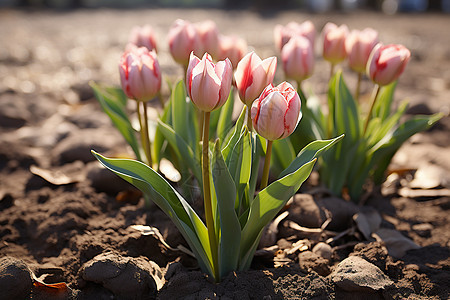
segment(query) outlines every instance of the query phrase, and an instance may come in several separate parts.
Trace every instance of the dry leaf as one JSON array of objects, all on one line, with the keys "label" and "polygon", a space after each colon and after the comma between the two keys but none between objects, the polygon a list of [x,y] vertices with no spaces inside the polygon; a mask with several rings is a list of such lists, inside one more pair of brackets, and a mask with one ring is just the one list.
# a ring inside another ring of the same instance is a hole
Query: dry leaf
[{"label": "dry leaf", "polygon": [[372,210],[365,212],[361,212],[354,215],[353,218],[359,231],[363,234],[367,241],[372,239],[371,235],[374,231],[375,233],[379,228],[381,224],[382,220],[382,219],[378,212],[374,210]]},{"label": "dry leaf", "polygon": [[173,182],[179,182],[181,179],[181,175],[177,169],[176,169],[170,161],[164,158],[162,158],[160,162],[159,169],[164,176],[168,179]]},{"label": "dry leaf", "polygon": [[424,189],[430,189],[438,187],[443,185],[443,179],[445,182],[446,172],[443,168],[433,164],[424,164],[416,171],[414,175],[414,179],[409,183],[409,187],[413,188]]},{"label": "dry leaf", "polygon": [[398,231],[393,229],[381,228],[373,234],[377,241],[382,241],[386,246],[390,255],[397,258],[402,258],[408,250],[421,248],[415,243],[410,239],[404,236]]},{"label": "dry leaf", "polygon": [[30,166],[30,172],[35,175],[39,176],[48,182],[55,185],[64,185],[79,182],[85,179],[84,165],[81,161],[76,161],[76,162],[59,167],[48,170],[41,168],[35,165]]}]

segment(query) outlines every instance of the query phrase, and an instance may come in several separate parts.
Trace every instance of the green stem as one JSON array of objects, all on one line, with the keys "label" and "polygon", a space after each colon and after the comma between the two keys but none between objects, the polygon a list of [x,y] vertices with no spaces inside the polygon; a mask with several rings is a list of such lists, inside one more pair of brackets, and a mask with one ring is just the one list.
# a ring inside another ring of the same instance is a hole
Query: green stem
[{"label": "green stem", "polygon": [[251,116],[251,105],[247,105],[247,127],[250,133],[251,132],[253,131],[253,128]]},{"label": "green stem", "polygon": [[145,155],[147,159],[147,162],[150,166],[150,161],[148,152],[147,151],[147,140],[145,137],[145,132],[144,123],[142,119],[141,104],[141,102],[136,100],[137,108],[137,112],[140,128],[139,133],[140,131],[141,142]]},{"label": "green stem", "polygon": [[331,63],[330,72],[330,81],[331,79],[332,78],[334,74],[335,64],[333,63]]},{"label": "green stem", "polygon": [[363,73],[359,72],[358,71],[357,83],[355,91],[355,101],[358,102],[359,102],[360,92],[361,81],[362,79]]},{"label": "green stem", "polygon": [[209,240],[212,259],[212,269],[214,273],[215,280],[219,282],[218,255],[218,247],[215,232],[213,214],[212,208],[210,180],[209,169],[209,134],[210,112],[205,112],[201,115],[204,115],[202,151],[202,175],[203,183],[204,205],[206,222]]},{"label": "green stem", "polygon": [[[204,141],[203,140],[204,128],[204,114],[201,110],[196,107],[197,115],[198,115],[199,125],[199,131],[200,142]],[[209,140],[209,126],[208,129],[208,136],[207,140]]]},{"label": "green stem", "polygon": [[273,141],[269,140],[267,140],[267,148],[265,158],[263,172],[260,187],[260,191],[264,189],[267,186],[269,177],[270,163],[271,158],[272,148]]},{"label": "green stem", "polygon": [[375,105],[380,89],[380,87],[377,83],[374,88],[372,103],[366,119],[363,132],[363,136],[364,136],[367,130],[369,122],[370,122],[373,109]]},{"label": "green stem", "polygon": [[153,167],[151,149],[151,143],[149,133],[148,121],[147,102],[143,102],[144,112],[144,126],[145,132],[146,146],[146,150],[145,150],[147,154],[148,163],[150,167]]}]

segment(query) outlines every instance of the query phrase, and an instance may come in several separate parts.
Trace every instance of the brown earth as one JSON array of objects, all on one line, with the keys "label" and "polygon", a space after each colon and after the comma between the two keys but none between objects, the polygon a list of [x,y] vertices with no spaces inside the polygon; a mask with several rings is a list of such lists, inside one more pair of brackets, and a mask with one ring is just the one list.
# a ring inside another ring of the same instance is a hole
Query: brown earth
[{"label": "brown earth", "polygon": [[[156,29],[159,39],[159,58],[166,77],[172,81],[181,77],[181,72],[167,52],[166,33],[176,17],[197,21],[209,18],[216,21],[222,33],[242,35],[261,57],[275,55],[272,30],[275,24],[311,19],[319,30],[328,21],[347,24],[351,28],[372,27],[380,31],[380,39],[386,43],[401,43],[411,49],[413,57],[398,85],[396,99],[410,98],[409,114],[448,112],[450,108],[450,35],[446,31],[450,26],[449,15],[435,14],[387,16],[364,11],[351,14],[311,15],[296,11],[264,14],[248,11],[194,10],[161,9],[119,10],[99,9],[61,12],[0,10],[0,299],[177,299],[448,299],[450,287],[450,227],[448,211],[450,207],[450,121],[447,116],[431,130],[414,136],[397,154],[390,169],[394,171],[383,186],[382,193],[374,193],[363,208],[329,197],[317,185],[316,173],[296,197],[288,210],[289,216],[280,222],[277,235],[266,235],[264,249],[259,251],[249,271],[230,274],[219,284],[212,284],[199,270],[194,260],[176,247],[186,244],[167,217],[155,205],[147,207],[132,188],[95,163],[90,148],[108,155],[131,153],[98,105],[87,83],[91,80],[112,84],[118,84],[117,62],[132,25],[149,23]],[[314,76],[308,80],[305,90],[311,89],[320,95],[326,91],[327,65],[318,60]],[[379,218],[380,229],[367,235],[361,222]],[[161,234],[143,235],[131,225],[147,225],[158,228]],[[319,228],[326,219],[326,211],[331,211],[331,223],[324,231],[313,233],[301,226]],[[354,76],[343,67],[350,87],[354,85]],[[370,83],[364,80],[363,91],[369,93]],[[331,231],[344,234],[333,240]],[[275,81],[282,80],[280,66]]]}]

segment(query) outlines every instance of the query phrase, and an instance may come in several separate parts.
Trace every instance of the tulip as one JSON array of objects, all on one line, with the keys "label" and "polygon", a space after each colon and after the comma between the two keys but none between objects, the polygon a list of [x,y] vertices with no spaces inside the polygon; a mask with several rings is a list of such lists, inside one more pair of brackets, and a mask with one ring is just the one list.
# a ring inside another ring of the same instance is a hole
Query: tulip
[{"label": "tulip", "polygon": [[187,87],[189,95],[193,103],[201,110],[205,112],[210,112],[221,107],[227,99],[231,89],[232,77],[232,66],[229,58],[214,64],[211,57],[208,53],[204,54],[201,60],[192,53],[191,52],[190,60],[187,71],[186,78]]},{"label": "tulip", "polygon": [[236,36],[227,36],[221,35],[219,38],[219,43],[220,53],[218,57],[219,60],[224,60],[225,58],[229,58],[234,68],[236,68],[239,62],[247,52],[247,44],[245,40]]},{"label": "tulip", "polygon": [[348,34],[348,28],[345,24],[338,27],[335,23],[327,23],[323,30],[323,55],[324,59],[328,61],[334,65],[344,60],[346,57],[345,41]]},{"label": "tulip", "polygon": [[294,131],[300,120],[300,112],[301,104],[300,97],[292,86],[286,81],[275,87],[270,83],[263,91],[258,99],[254,101],[251,110],[251,118],[256,132],[267,140],[267,144],[263,172],[260,186],[260,190],[264,189],[267,185],[269,176],[270,163],[273,140],[286,138]]},{"label": "tulip", "polygon": [[219,51],[219,32],[216,23],[210,20],[200,22],[194,24],[199,40],[199,46],[200,50],[197,52],[195,52],[196,55],[201,56],[205,53],[209,53],[212,57],[217,58]]},{"label": "tulip", "polygon": [[130,43],[138,47],[145,47],[150,51],[155,50],[155,52],[157,52],[157,48],[155,34],[152,27],[150,25],[146,25],[142,27],[137,26],[133,27],[130,33],[129,39],[129,43]]},{"label": "tulip", "polygon": [[174,23],[170,29],[168,34],[169,48],[171,54],[175,61],[183,66],[187,66],[189,61],[190,54],[193,50],[195,53],[199,52],[200,42],[197,31],[194,26],[194,25],[189,22],[184,20],[178,19]]},{"label": "tulip", "polygon": [[313,71],[314,65],[314,54],[312,46],[309,40],[305,38],[300,36],[292,37],[289,42],[282,48],[281,56],[283,67],[286,77],[296,80],[298,84],[298,88],[300,88],[300,83],[305,79],[311,76]]},{"label": "tulip", "polygon": [[367,66],[367,74],[372,81],[381,86],[387,85],[393,82],[401,75],[409,60],[411,55],[409,50],[402,45],[386,45],[378,44],[371,52]]},{"label": "tulip", "polygon": [[257,133],[268,140],[274,140],[286,138],[288,136],[294,131],[300,119],[300,111],[301,105],[300,98],[295,89],[286,81],[275,87],[271,83],[266,87],[257,100],[255,100],[251,108],[251,116],[253,123],[253,125]]},{"label": "tulip", "polygon": [[409,50],[402,45],[383,45],[380,43],[375,46],[370,55],[367,65],[367,73],[369,77],[375,84],[375,91],[373,94],[372,104],[367,116],[363,132],[366,133],[372,114],[381,86],[387,85],[395,81],[403,72],[410,58],[411,54]]},{"label": "tulip", "polygon": [[368,59],[372,50],[378,42],[378,32],[371,28],[367,28],[362,31],[356,30],[352,30],[349,35],[345,42],[345,46],[348,59],[349,67],[356,72],[361,73],[365,72]]},{"label": "tulip", "polygon": [[314,46],[316,33],[315,28],[312,22],[308,20],[300,24],[296,22],[290,22],[285,26],[280,25],[276,25],[274,31],[274,36],[276,47],[281,51],[284,46],[292,37],[297,36],[302,36],[308,39],[312,43],[310,44]]},{"label": "tulip", "polygon": [[159,64],[157,60],[156,55],[153,51],[148,51],[148,49],[144,47],[136,48],[124,52],[120,59],[119,68],[121,84],[123,90],[128,97],[140,101],[146,101],[150,100],[157,95],[161,87],[161,72]]},{"label": "tulip", "polygon": [[251,106],[253,102],[261,93],[267,85],[273,82],[277,63],[276,57],[271,57],[264,60],[261,60],[259,56],[253,52],[250,52],[242,58],[242,60],[238,63],[235,74],[235,79],[240,98],[247,106]]},{"label": "tulip", "polygon": [[[128,97],[136,100],[137,110],[140,126],[141,140],[149,166],[152,166],[151,145],[149,135],[147,107],[147,101],[156,96],[161,87],[161,71],[154,51],[149,51],[144,47],[131,47],[130,50],[124,52],[120,60],[119,66],[119,70],[122,89]],[[143,112],[141,112],[140,106],[143,106]]]}]

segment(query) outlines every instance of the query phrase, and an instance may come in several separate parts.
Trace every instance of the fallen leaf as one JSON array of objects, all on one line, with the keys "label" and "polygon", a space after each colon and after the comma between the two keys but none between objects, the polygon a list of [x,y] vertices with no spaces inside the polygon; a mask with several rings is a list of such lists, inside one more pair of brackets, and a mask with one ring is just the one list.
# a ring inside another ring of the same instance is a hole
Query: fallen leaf
[{"label": "fallen leaf", "polygon": [[173,182],[179,182],[181,179],[181,175],[179,172],[173,165],[169,160],[163,158],[160,162],[159,169],[164,176],[168,179]]},{"label": "fallen leaf", "polygon": [[433,189],[429,190],[419,189],[418,190],[405,187],[400,189],[399,188],[398,194],[403,197],[408,198],[431,198],[446,197],[450,197],[450,189]]},{"label": "fallen leaf", "polygon": [[378,212],[374,210],[367,210],[369,211],[357,213],[353,217],[353,219],[359,231],[363,234],[367,241],[368,240],[372,240],[372,236],[371,238],[372,233],[377,231],[381,225],[382,219]]},{"label": "fallen leaf", "polygon": [[48,182],[55,185],[65,185],[74,183],[79,182],[84,180],[86,176],[84,169],[84,165],[81,161],[77,161],[71,164],[67,164],[61,167],[57,167],[50,169],[44,169],[39,167],[35,165],[30,165],[30,172],[42,178]]},{"label": "fallen leaf", "polygon": [[399,231],[392,229],[382,228],[373,233],[374,238],[378,241],[384,242],[387,248],[390,255],[397,258],[402,258],[408,250],[421,248],[415,243],[410,239],[401,234]]}]

